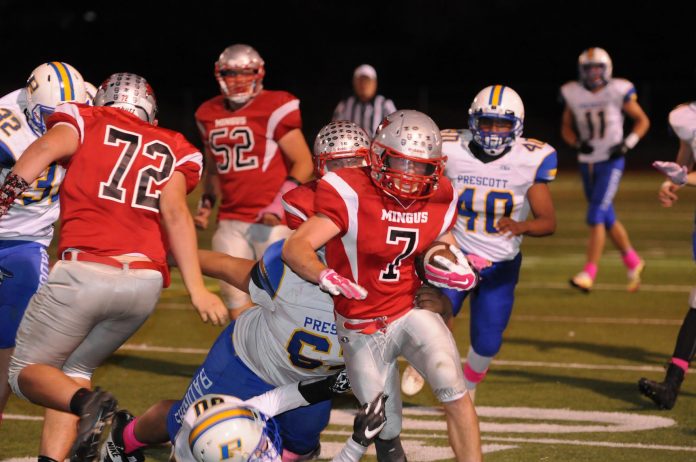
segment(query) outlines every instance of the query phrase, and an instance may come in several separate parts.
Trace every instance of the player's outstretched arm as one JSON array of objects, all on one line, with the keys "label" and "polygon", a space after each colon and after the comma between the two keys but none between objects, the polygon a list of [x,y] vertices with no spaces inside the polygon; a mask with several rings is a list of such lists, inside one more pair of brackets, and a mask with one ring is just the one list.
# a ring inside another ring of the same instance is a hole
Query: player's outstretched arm
[{"label": "player's outstretched arm", "polygon": [[250,273],[256,262],[248,259],[235,257],[219,252],[199,249],[198,252],[202,273],[207,276],[222,280],[242,291],[249,293],[249,287]]},{"label": "player's outstretched arm", "polygon": [[219,298],[206,289],[202,278],[197,249],[197,239],[193,221],[186,202],[186,183],[183,173],[176,172],[163,188],[160,198],[160,210],[165,231],[168,238],[172,253],[180,270],[185,285],[191,297],[192,302],[204,322],[210,322],[215,325],[222,325],[228,321],[228,310]]}]

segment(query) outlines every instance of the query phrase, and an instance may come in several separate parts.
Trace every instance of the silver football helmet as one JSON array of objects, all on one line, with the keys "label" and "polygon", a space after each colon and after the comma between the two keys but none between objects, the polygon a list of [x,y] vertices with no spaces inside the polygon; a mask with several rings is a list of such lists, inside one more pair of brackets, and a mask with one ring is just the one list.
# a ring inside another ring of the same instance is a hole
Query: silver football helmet
[{"label": "silver football helmet", "polygon": [[[194,459],[198,462],[275,462],[280,460],[280,437],[275,423],[256,409],[240,401],[236,403],[226,397],[224,402],[211,407],[199,415],[193,422],[188,441]],[[198,401],[192,405],[197,406]]]},{"label": "silver football helmet", "polygon": [[612,61],[608,53],[603,48],[593,47],[583,51],[578,58],[578,65],[579,79],[587,89],[593,89],[606,85],[612,77],[613,66]]},{"label": "silver football helmet", "polygon": [[147,81],[142,77],[132,73],[115,73],[101,84],[95,96],[94,101],[94,106],[109,106],[122,109],[135,115],[142,120],[151,124],[155,122],[157,107],[156,99],[153,90]]},{"label": "silver football helmet", "polygon": [[432,196],[436,190],[443,171],[446,157],[442,155],[442,140],[439,128],[431,118],[420,112],[413,110],[399,110],[387,116],[380,125],[371,146],[371,175],[375,184],[386,192],[405,199],[422,199]]},{"label": "silver football helmet", "polygon": [[256,50],[249,45],[241,44],[236,44],[226,48],[220,55],[215,65],[215,75],[223,95],[234,105],[243,105],[262,91],[262,81],[265,74],[264,61]]},{"label": "silver football helmet", "polygon": [[87,81],[85,81],[85,87],[87,95],[86,104],[93,106],[94,104],[94,100],[97,90],[97,88],[91,83]]},{"label": "silver football helmet", "polygon": [[29,125],[36,134],[40,135],[46,132],[45,119],[54,112],[57,105],[63,102],[69,102],[86,103],[87,97],[84,80],[80,73],[72,66],[63,62],[54,61],[42,64],[33,70],[26,83],[26,115]]},{"label": "silver football helmet", "polygon": [[346,167],[358,167],[367,166],[369,162],[369,153],[370,139],[365,130],[351,121],[343,120],[339,121],[333,121],[323,127],[318,133],[314,141],[313,154],[316,177],[320,177],[331,171]]},{"label": "silver football helmet", "polygon": [[[493,85],[485,88],[478,93],[472,102],[469,111],[469,127],[473,135],[473,140],[488,154],[494,156],[502,154],[523,132],[525,112],[522,100],[515,90],[509,87],[501,85]],[[501,119],[507,122],[510,128],[506,130],[495,129],[491,126]],[[490,124],[482,123],[482,119]]]}]

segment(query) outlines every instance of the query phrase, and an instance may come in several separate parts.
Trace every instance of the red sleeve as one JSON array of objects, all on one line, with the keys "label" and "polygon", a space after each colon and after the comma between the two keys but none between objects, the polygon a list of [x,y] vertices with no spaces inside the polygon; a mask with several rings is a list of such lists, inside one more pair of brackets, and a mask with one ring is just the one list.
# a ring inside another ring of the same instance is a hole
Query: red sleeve
[{"label": "red sleeve", "polygon": [[183,135],[178,135],[181,141],[179,149],[177,151],[175,170],[182,173],[185,177],[186,183],[187,195],[196,187],[200,180],[202,171],[202,165],[203,158],[201,153],[196,148],[183,138]]},{"label": "red sleeve", "polygon": [[82,143],[84,132],[84,120],[80,111],[80,107],[72,103],[65,103],[57,106],[55,112],[47,119],[46,124],[48,130],[59,123],[66,123],[74,127],[77,131]]},{"label": "red sleeve", "polygon": [[274,140],[279,140],[289,132],[295,129],[302,129],[302,124],[301,113],[299,107],[299,99],[288,93],[283,93],[284,98],[273,112],[270,119],[269,123],[273,123],[273,118],[278,118],[279,120],[273,132]]},{"label": "red sleeve", "polygon": [[301,185],[289,191],[282,196],[282,202],[288,227],[293,230],[298,228],[301,224],[314,214],[314,199],[315,193],[311,183],[317,183],[315,182]]},{"label": "red sleeve", "polygon": [[314,209],[316,214],[323,214],[333,221],[336,226],[340,228],[341,234],[345,233],[348,228],[348,213],[346,205],[339,193],[326,180],[331,179],[331,175],[335,175],[335,173],[329,173],[318,181],[314,201]]}]

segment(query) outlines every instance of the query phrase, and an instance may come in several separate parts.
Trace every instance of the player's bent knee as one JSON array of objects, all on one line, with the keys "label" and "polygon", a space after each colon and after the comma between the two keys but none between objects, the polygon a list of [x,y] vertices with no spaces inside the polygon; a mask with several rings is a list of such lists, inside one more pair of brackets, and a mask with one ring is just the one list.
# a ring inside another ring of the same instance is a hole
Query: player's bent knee
[{"label": "player's bent knee", "polygon": [[[433,393],[440,402],[447,402],[455,400],[463,396],[465,392],[465,388],[461,364],[451,355],[443,353],[439,353],[431,356],[426,372],[426,379],[432,389]],[[388,437],[380,435],[381,438],[388,439]]]},{"label": "player's bent knee", "polygon": [[478,355],[486,357],[493,357],[497,355],[501,348],[502,344],[502,337],[493,335],[481,335],[476,341],[472,341],[472,346],[474,350]]}]

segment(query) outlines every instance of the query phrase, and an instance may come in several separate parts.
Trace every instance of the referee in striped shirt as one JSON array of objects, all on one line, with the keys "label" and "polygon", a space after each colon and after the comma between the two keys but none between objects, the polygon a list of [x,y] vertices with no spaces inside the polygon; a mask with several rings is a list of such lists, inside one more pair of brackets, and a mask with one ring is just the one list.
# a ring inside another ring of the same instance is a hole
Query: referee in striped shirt
[{"label": "referee in striped shirt", "polygon": [[353,81],[354,95],[339,102],[334,112],[332,120],[349,120],[359,125],[373,137],[378,126],[386,115],[396,111],[393,101],[377,94],[377,75],[375,70],[370,64],[362,64],[356,68],[353,74]]}]

